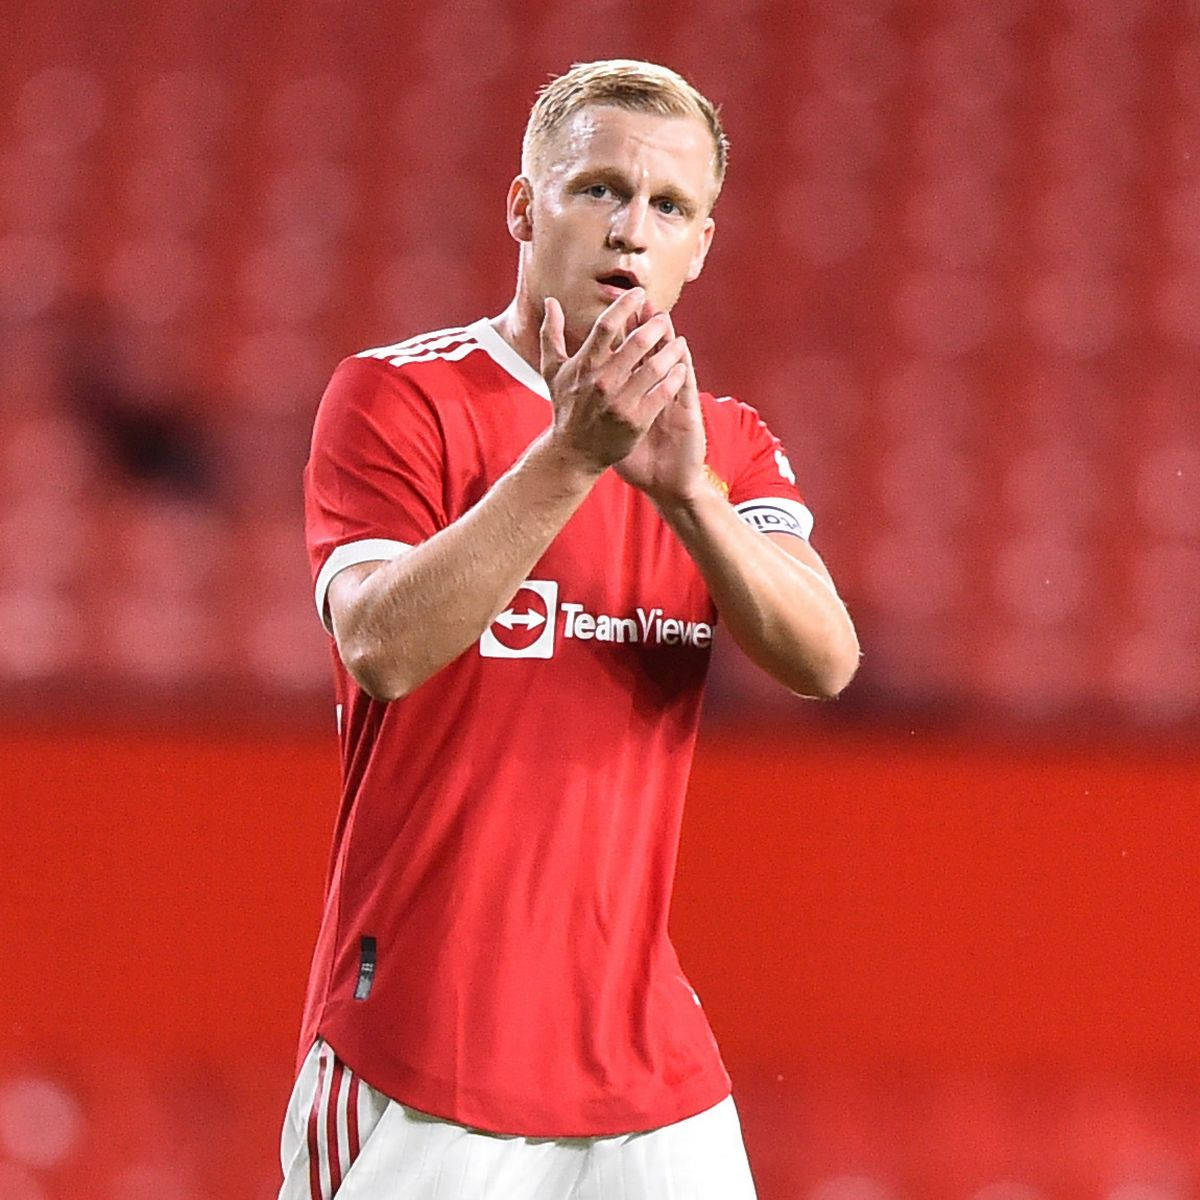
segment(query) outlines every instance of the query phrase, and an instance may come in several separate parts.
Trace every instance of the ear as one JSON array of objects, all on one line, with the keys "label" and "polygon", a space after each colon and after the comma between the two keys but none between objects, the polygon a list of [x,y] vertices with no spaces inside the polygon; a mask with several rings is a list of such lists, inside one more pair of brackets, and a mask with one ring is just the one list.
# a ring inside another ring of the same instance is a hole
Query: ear
[{"label": "ear", "polygon": [[697,248],[690,263],[686,277],[686,282],[692,282],[699,276],[703,268],[712,240],[715,229],[715,220],[711,217],[707,217],[700,230]]},{"label": "ear", "polygon": [[519,242],[528,242],[532,240],[533,227],[532,216],[533,190],[532,183],[527,176],[519,175],[513,179],[508,190],[506,212],[508,229],[513,239]]}]

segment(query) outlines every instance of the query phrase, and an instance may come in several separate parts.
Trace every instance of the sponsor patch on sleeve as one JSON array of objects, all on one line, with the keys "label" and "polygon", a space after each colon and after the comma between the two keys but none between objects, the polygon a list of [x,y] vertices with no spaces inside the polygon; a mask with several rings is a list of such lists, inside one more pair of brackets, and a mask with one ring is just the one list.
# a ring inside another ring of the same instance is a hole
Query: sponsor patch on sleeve
[{"label": "sponsor patch on sleeve", "polygon": [[735,506],[737,512],[746,523],[760,532],[785,532],[807,540],[813,525],[813,516],[806,506],[792,499],[771,497],[745,501]]}]

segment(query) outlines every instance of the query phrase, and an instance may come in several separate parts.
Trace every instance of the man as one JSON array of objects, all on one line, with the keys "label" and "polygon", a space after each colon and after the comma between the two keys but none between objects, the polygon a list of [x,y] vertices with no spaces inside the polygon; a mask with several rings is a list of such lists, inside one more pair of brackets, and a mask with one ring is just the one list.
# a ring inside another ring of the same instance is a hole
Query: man
[{"label": "man", "polygon": [[544,89],[532,111],[506,217],[519,251],[516,295],[502,315],[361,354],[340,365],[319,408],[306,480],[307,525],[319,614],[334,637],[343,787],[324,913],[303,1021],[301,1069],[283,1134],[284,1200],[361,1200],[748,1200],[754,1193],[726,1073],[696,995],[681,972],[665,932],[681,813],[716,611],[749,656],[796,693],[831,697],[852,678],[859,652],[852,624],[807,536],[811,522],[780,446],[747,406],[699,393],[688,347],[668,316],[685,283],[699,276],[714,232],[711,211],[723,180],[726,144],[714,107],[679,76],[657,65],[622,61],[579,65]]}]

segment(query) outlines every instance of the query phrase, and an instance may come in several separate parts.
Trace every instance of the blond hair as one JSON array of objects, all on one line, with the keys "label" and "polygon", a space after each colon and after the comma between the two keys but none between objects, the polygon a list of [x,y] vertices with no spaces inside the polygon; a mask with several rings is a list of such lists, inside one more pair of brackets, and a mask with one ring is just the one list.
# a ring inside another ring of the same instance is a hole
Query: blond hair
[{"label": "blond hair", "polygon": [[573,65],[568,72],[552,80],[541,89],[531,110],[522,145],[522,172],[532,175],[546,142],[575,113],[588,105],[604,105],[665,116],[698,118],[708,127],[714,142],[715,199],[721,188],[725,175],[729,145],[721,124],[718,107],[675,71],[658,64],[635,60],[611,59]]}]

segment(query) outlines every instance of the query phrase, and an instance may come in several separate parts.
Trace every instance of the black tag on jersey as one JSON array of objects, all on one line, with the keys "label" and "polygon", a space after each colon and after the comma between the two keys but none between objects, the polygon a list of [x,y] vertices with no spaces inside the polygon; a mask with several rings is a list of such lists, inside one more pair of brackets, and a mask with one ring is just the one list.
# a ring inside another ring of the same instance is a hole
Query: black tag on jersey
[{"label": "black tag on jersey", "polygon": [[377,958],[377,946],[376,939],[371,936],[363,936],[360,940],[360,968],[354,998],[360,1001],[367,999],[371,990],[375,974]]}]

